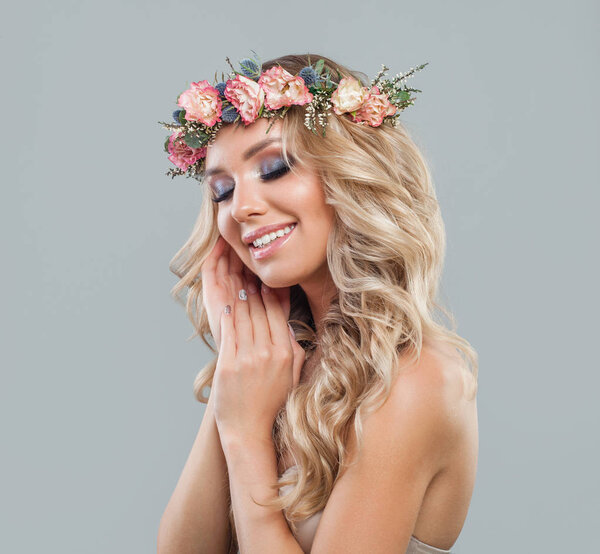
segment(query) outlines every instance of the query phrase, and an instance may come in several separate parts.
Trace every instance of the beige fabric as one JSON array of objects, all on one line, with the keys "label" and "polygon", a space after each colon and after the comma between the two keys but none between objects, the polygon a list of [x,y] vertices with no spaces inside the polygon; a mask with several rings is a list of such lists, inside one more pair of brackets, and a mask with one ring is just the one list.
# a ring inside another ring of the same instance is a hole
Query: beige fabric
[{"label": "beige fabric", "polygon": [[[296,538],[305,554],[309,554],[312,544],[323,510],[321,510],[310,517],[302,521],[296,523],[297,527],[297,533]],[[451,550],[443,550],[424,543],[412,536],[409,542],[406,554],[452,554]],[[280,488],[280,495],[285,494],[288,490],[292,488],[292,485],[285,485]],[[284,474],[292,470],[296,466],[291,466]]]}]

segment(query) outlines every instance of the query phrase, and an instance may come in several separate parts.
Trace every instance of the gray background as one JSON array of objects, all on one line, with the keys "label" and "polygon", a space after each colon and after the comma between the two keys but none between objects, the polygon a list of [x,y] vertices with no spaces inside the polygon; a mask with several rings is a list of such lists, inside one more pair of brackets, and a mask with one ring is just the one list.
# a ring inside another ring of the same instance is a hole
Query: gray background
[{"label": "gray background", "polygon": [[169,292],[176,281],[167,264],[190,233],[200,202],[200,190],[190,179],[170,179],[163,174],[171,166],[161,149],[166,133],[156,122],[168,120],[178,94],[193,80],[212,79],[215,70],[227,72],[226,55],[236,62],[254,49],[264,60],[284,53],[320,52],[373,76],[384,62],[392,75],[427,61],[431,63],[410,82],[424,92],[402,118],[431,164],[447,227],[448,249],[442,292],[464,335],[480,353],[480,454],[477,481],[469,516],[454,551],[461,553],[570,552],[597,545],[598,479],[598,291],[598,113],[599,3],[591,1],[417,2],[300,2],[293,7],[274,2],[147,2],[37,1],[1,7],[2,107],[2,330],[2,444],[0,552],[142,553],[155,551],[157,526],[196,435],[204,410],[192,397],[192,380],[208,357],[201,340],[187,341],[193,328]]}]

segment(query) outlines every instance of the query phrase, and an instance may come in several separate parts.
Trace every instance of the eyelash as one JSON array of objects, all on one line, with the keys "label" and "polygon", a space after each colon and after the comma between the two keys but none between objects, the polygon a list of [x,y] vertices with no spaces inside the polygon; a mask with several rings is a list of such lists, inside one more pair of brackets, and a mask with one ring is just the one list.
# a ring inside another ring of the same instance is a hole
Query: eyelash
[{"label": "eyelash", "polygon": [[[268,181],[276,179],[288,173],[291,167],[285,164],[276,170],[269,173],[261,176],[262,181]],[[231,188],[230,190],[218,197],[212,199],[213,202],[218,203],[222,201],[227,199],[233,191]]]}]

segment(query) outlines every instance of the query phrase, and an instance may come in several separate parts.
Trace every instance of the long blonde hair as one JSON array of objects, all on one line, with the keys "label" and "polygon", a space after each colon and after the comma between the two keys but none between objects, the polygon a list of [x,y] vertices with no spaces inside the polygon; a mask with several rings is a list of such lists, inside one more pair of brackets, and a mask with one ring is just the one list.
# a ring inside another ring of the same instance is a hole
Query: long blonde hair
[{"label": "long blonde hair", "polygon": [[[467,340],[457,335],[455,318],[436,299],[446,248],[445,231],[430,172],[423,155],[402,124],[395,126],[385,123],[378,127],[357,124],[331,112],[325,137],[313,133],[304,126],[304,107],[294,105],[281,122],[282,155],[294,157],[294,164],[316,170],[323,183],[326,201],[335,209],[334,227],[327,244],[327,261],[337,292],[322,320],[321,337],[317,337],[307,299],[299,285],[291,287],[290,321],[309,359],[318,341],[323,352],[310,378],[292,390],[274,422],[273,435],[277,453],[290,452],[297,465],[296,471],[273,485],[274,489],[290,484],[292,490],[267,504],[284,512],[295,534],[296,523],[323,509],[338,477],[347,464],[347,436],[353,424],[360,450],[363,419],[384,403],[400,370],[419,360],[424,338],[441,341],[453,347],[471,378],[471,395],[477,394],[478,355]],[[217,240],[216,207],[205,187],[199,216],[189,239],[170,262],[170,268],[180,279],[171,292],[177,300],[187,288],[186,310],[197,334],[216,355],[202,301],[200,267]],[[336,82],[337,74],[356,77],[366,84],[366,77],[321,55],[287,55],[263,63],[263,71],[278,64],[293,74],[322,57]],[[205,387],[211,385],[216,363],[216,357],[200,371],[194,382],[195,397],[206,404]],[[235,524],[231,508],[232,552],[236,550]]]}]

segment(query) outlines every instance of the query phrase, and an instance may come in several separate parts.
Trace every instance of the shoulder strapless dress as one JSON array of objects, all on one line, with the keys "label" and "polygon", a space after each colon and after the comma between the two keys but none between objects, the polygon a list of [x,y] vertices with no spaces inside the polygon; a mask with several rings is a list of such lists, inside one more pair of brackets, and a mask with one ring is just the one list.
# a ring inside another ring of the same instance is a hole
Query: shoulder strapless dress
[{"label": "shoulder strapless dress", "polygon": [[[323,509],[310,517],[302,521],[296,522],[297,530],[296,538],[302,549],[307,554],[310,552],[319,521],[323,512]],[[451,550],[444,550],[424,543],[412,535],[405,554],[452,554]],[[286,493],[293,485],[285,485],[280,488],[280,495]],[[286,474],[297,466],[291,466],[282,475]]]}]

